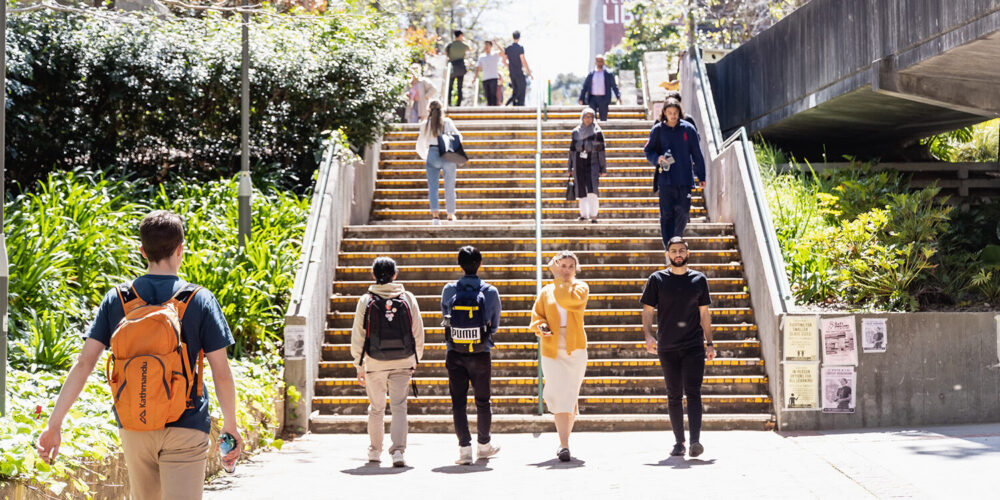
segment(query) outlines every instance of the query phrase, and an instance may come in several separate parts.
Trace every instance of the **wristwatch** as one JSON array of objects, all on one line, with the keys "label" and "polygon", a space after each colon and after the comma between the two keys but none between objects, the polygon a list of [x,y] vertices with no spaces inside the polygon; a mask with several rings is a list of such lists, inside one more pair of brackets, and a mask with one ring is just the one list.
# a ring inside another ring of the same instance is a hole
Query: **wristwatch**
[{"label": "wristwatch", "polygon": [[714,347],[714,343],[711,341],[707,341],[706,344],[707,347]]}]

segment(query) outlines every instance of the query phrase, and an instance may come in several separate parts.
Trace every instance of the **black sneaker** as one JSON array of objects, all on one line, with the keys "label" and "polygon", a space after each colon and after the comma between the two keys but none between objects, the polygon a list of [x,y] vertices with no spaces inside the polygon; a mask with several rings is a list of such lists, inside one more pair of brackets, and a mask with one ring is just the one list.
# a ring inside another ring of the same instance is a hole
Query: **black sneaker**
[{"label": "black sneaker", "polygon": [[586,221],[587,219],[585,217],[581,216],[577,218],[577,221],[582,222]]},{"label": "black sneaker", "polygon": [[565,462],[569,462],[571,459],[570,451],[566,448],[560,448],[557,452],[557,456],[560,461]]},{"label": "black sneaker", "polygon": [[704,447],[698,442],[692,442],[689,455],[692,457],[697,457],[701,455],[704,451]]},{"label": "black sneaker", "polygon": [[686,449],[683,443],[676,443],[671,451],[670,456],[682,456],[686,453]]},{"label": "black sneaker", "polygon": [[589,221],[594,224],[598,223],[598,219],[594,218]]}]

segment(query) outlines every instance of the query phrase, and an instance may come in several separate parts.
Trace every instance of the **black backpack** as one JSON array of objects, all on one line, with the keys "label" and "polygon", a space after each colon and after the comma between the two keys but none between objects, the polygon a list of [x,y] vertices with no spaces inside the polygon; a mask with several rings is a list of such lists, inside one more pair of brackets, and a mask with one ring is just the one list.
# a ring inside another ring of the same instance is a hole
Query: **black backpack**
[{"label": "black backpack", "polygon": [[462,284],[456,283],[456,294],[450,308],[450,328],[446,329],[446,339],[457,351],[472,353],[485,351],[488,347],[488,329],[485,316],[485,292],[487,285],[482,282],[479,287],[469,284]]},{"label": "black backpack", "polygon": [[366,309],[364,321],[366,336],[362,357],[367,355],[376,360],[394,360],[403,359],[416,354],[415,341],[412,331],[412,320],[410,309],[402,295],[392,298],[384,298],[376,294],[370,294],[372,297]]}]

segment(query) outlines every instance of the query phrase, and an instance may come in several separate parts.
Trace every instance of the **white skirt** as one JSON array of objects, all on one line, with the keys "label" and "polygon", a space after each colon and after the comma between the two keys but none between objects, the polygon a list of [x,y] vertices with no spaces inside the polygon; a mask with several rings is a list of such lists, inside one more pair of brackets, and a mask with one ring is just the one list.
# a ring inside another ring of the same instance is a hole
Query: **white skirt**
[{"label": "white skirt", "polygon": [[555,359],[545,356],[541,357],[542,368],[544,380],[543,398],[550,413],[575,413],[580,390],[586,371],[588,356],[585,348],[575,350],[571,355],[566,353],[566,328],[560,328],[557,356]]}]

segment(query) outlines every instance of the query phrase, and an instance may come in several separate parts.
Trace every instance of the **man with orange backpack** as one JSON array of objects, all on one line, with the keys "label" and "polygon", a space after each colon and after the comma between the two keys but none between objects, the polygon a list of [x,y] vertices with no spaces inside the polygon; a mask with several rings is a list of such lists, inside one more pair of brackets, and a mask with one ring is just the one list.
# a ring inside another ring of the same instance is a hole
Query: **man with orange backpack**
[{"label": "man with orange backpack", "polygon": [[63,419],[79,395],[104,350],[111,349],[106,369],[114,400],[113,406],[128,472],[132,499],[197,499],[202,497],[211,424],[208,396],[203,381],[203,358],[207,358],[213,372],[215,388],[224,418],[222,432],[234,437],[236,445],[222,460],[227,469],[235,464],[244,446],[235,421],[236,391],[225,348],[235,342],[217,299],[210,291],[183,281],[177,276],[184,254],[184,221],[176,214],[163,210],[152,212],[143,218],[139,226],[142,255],[148,260],[148,272],[130,283],[117,286],[106,294],[94,321],[88,328],[80,356],[68,375],[46,427],[39,439],[38,452],[42,460],[51,461],[58,453]]}]

